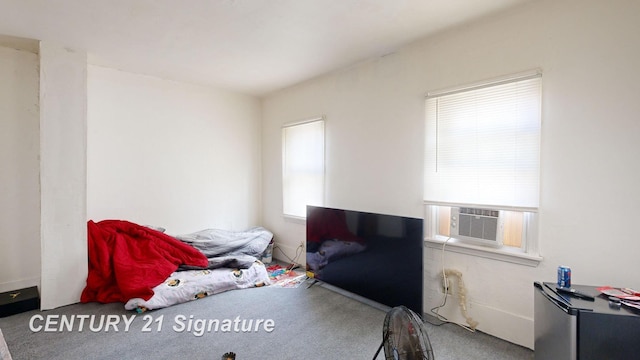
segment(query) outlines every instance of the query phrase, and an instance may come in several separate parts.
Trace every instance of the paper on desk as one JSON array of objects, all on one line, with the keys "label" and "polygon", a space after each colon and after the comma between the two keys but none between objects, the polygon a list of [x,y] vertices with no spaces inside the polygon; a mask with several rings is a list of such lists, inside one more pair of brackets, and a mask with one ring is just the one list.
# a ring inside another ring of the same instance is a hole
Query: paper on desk
[{"label": "paper on desk", "polygon": [[626,293],[619,289],[608,286],[603,286],[605,287],[601,287],[597,288],[598,291],[604,294],[609,296],[613,296],[619,298],[623,300],[636,301],[640,301],[640,296],[633,295]]}]

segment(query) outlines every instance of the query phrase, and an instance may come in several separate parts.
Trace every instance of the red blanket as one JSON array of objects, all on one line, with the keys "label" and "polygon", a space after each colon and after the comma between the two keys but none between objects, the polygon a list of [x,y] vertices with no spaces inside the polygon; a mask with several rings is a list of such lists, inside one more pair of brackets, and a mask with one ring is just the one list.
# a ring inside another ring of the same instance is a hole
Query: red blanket
[{"label": "red blanket", "polygon": [[81,302],[89,302],[96,301],[104,303],[115,302],[125,302],[132,298],[141,298],[147,301],[154,293],[152,288],[161,283],[182,264],[200,267],[207,267],[208,259],[199,250],[172,237],[149,228],[125,221],[115,220],[106,220],[96,223],[90,220],[88,224],[88,241],[89,271],[87,279],[87,284],[81,295]]}]

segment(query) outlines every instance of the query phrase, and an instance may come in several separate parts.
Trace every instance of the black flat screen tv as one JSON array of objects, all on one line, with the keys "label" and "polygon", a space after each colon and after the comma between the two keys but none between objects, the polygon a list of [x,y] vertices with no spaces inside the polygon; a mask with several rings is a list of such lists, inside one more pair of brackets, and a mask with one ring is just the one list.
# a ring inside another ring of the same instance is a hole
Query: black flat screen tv
[{"label": "black flat screen tv", "polygon": [[422,316],[423,300],[423,219],[313,206],[307,206],[306,233],[306,259],[308,275],[318,280],[390,307],[404,305]]}]

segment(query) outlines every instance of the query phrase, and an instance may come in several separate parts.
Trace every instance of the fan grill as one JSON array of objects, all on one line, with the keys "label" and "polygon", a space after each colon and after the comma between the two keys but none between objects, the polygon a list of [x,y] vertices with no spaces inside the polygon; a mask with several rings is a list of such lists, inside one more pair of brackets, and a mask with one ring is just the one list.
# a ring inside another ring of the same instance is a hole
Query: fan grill
[{"label": "fan grill", "polygon": [[403,306],[399,306],[392,309],[388,312],[385,318],[383,333],[384,345],[385,359],[390,360],[418,360],[422,359],[433,360],[433,351],[421,318],[411,310]]}]

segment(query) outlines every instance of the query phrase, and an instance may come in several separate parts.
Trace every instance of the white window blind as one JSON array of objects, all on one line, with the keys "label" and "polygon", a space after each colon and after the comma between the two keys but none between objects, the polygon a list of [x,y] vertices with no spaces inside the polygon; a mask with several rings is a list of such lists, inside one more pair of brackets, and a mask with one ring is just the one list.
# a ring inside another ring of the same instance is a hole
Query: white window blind
[{"label": "white window blind", "polygon": [[300,217],[306,217],[306,205],[323,205],[324,197],[324,120],[320,118],[284,126],[282,130],[283,177],[283,211],[285,215]]},{"label": "white window blind", "polygon": [[539,203],[539,179],[541,115],[541,75],[538,73],[435,94],[429,94],[426,101],[426,136],[424,190],[425,202],[485,205],[516,208],[537,208]]}]

